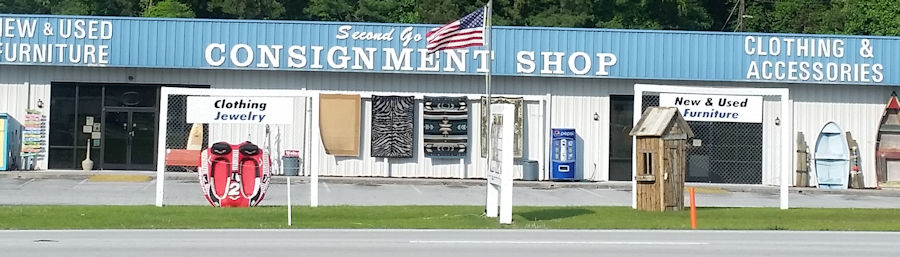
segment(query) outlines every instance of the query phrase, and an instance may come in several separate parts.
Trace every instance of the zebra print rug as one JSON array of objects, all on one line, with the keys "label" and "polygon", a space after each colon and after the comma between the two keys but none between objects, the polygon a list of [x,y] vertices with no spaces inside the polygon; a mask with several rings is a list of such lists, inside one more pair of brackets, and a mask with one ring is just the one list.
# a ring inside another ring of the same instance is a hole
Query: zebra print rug
[{"label": "zebra print rug", "polygon": [[371,156],[376,157],[399,158],[411,158],[413,155],[414,133],[413,128],[414,106],[415,102],[413,97],[397,96],[380,96],[372,95],[371,146]]},{"label": "zebra print rug", "polygon": [[468,105],[466,97],[426,97],[424,99],[424,108],[423,112],[424,152],[426,157],[463,158],[466,156],[468,149]]}]

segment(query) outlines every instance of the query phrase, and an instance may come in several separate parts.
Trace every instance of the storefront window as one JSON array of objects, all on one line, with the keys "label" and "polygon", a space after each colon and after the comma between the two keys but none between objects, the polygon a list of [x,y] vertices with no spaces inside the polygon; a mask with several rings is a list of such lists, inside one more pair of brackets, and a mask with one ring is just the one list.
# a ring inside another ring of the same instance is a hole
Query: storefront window
[{"label": "storefront window", "polygon": [[105,93],[104,106],[109,107],[152,107],[156,106],[157,100],[157,93],[158,87],[150,86],[130,86],[120,85],[118,86],[107,86],[105,89]]},{"label": "storefront window", "polygon": [[[80,83],[52,83],[51,88],[50,124],[49,169],[81,169],[81,161],[85,159],[87,149],[91,148],[91,159],[95,162],[94,169],[132,169],[136,161],[129,157],[129,153],[139,152],[140,161],[155,160],[155,156],[152,152],[156,135],[156,113],[159,85],[115,85]],[[114,118],[118,123],[106,122]],[[135,146],[146,147],[135,151]]]},{"label": "storefront window", "polygon": [[[79,125],[76,135],[77,140],[76,140],[75,145],[79,147],[82,152],[88,141],[92,137],[92,133],[84,133],[83,126],[91,126],[91,132],[94,132],[94,124],[99,125],[102,111],[102,87],[93,85],[80,85],[78,88],[78,117],[77,121]],[[87,124],[88,119],[92,121],[91,124]]]},{"label": "storefront window", "polygon": [[49,158],[48,169],[74,169],[75,165],[74,152],[72,148],[57,148],[51,147],[49,151]]},{"label": "storefront window", "polygon": [[54,86],[51,91],[50,112],[50,131],[49,135],[51,147],[56,146],[73,146],[75,137],[74,133],[76,124],[75,120],[76,104],[76,86]]}]

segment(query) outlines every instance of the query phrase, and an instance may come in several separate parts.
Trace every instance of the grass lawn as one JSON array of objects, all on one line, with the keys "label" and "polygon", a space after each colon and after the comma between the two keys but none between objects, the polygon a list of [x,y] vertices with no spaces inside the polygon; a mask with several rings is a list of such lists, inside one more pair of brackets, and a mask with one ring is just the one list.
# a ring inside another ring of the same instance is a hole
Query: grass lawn
[{"label": "grass lawn", "polygon": [[[305,207],[293,207],[293,228],[380,228],[476,229],[506,228],[515,229],[690,229],[689,211],[661,213],[636,211],[628,207],[536,207],[520,206],[514,207],[514,225],[499,225],[496,219],[482,216],[483,206],[328,206],[315,208]],[[200,229],[207,228],[287,228],[286,207],[261,207],[237,209],[227,209],[204,206],[169,206],[162,208],[151,206],[0,206],[0,229],[149,229],[182,228]],[[778,230],[833,230],[900,231],[900,209],[800,209],[780,210],[776,208],[698,208],[698,229]]]}]

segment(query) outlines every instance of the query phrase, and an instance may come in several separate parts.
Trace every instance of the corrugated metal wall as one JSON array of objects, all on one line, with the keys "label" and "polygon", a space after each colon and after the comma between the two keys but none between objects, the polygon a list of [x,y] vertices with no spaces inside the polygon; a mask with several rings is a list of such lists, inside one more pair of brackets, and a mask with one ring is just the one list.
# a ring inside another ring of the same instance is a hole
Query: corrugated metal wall
[{"label": "corrugated metal wall", "polygon": [[[24,115],[27,95],[26,81],[32,86],[32,103],[40,99],[45,103],[44,112],[49,115],[50,81],[211,85],[215,88],[274,89],[296,89],[325,90],[343,92],[368,92],[376,94],[414,94],[423,92],[427,95],[456,94],[480,94],[485,90],[482,76],[385,74],[314,72],[149,69],[4,66],[0,71],[0,112],[8,112],[17,117]],[[608,179],[608,139],[609,95],[631,95],[634,80],[571,78],[495,77],[493,93],[505,95],[552,95],[550,111],[552,128],[575,128],[579,136],[577,178],[600,181]],[[874,186],[874,152],[877,129],[884,106],[892,88],[876,86],[811,85],[715,82],[640,81],[639,83],[681,85],[756,87],[789,87],[793,102],[794,130],[803,132],[808,143],[813,144],[821,126],[830,120],[836,121],[844,130],[851,131],[861,146],[862,164],[867,186]],[[383,160],[368,157],[369,142],[365,141],[361,144],[361,158],[335,158],[324,154],[319,143],[315,144],[323,175],[350,176],[384,176]],[[417,164],[417,159],[391,159],[390,176],[407,177],[459,177],[458,159],[442,160],[424,158],[424,162]],[[543,115],[538,102],[528,102],[526,113],[526,159],[543,159],[539,150],[545,143],[535,139],[540,138]],[[769,118],[780,115],[777,101],[766,98],[764,116],[768,119],[764,125],[764,146],[779,145],[775,123]],[[777,170],[778,156],[764,156],[763,184],[777,184],[779,176]],[[465,159],[466,177],[483,177],[483,159]],[[250,132],[243,128],[233,128],[214,132],[216,138],[234,140],[234,135],[240,136]],[[368,128],[370,103],[365,101],[363,112],[363,132]],[[473,150],[478,151],[478,138],[474,129],[470,134]],[[297,142],[304,139],[300,133],[284,139]],[[473,129],[480,126],[478,119],[470,119]],[[294,118],[305,119],[305,113],[299,111]],[[517,166],[516,178],[521,177],[521,166]],[[599,121],[592,120],[595,112],[600,116]],[[298,108],[306,103],[295,101]],[[479,107],[475,104],[472,111],[476,113]],[[542,178],[548,178],[543,167]],[[317,135],[313,133],[314,142],[318,142]],[[45,161],[39,167],[46,167]],[[284,129],[293,131],[297,128]]]},{"label": "corrugated metal wall", "polygon": [[[835,121],[842,130],[851,132],[860,147],[861,160],[860,165],[864,173],[865,185],[869,187],[876,187],[875,166],[875,150],[878,130],[885,106],[892,91],[897,89],[886,87],[850,86],[839,86],[828,85],[824,86],[797,86],[791,87],[794,104],[794,129],[803,132],[807,143],[813,151],[816,139],[823,126],[829,121]],[[809,177],[814,177],[812,173]]]},{"label": "corrugated metal wall", "polygon": [[[425,95],[458,94],[479,94],[484,92],[483,76],[454,76],[310,72],[285,72],[231,71],[156,69],[42,67],[38,69],[22,66],[5,66],[0,71],[0,89],[9,101],[4,101],[1,111],[8,111],[17,116],[25,115],[23,104],[10,101],[27,98],[27,90],[23,90],[25,81],[31,82],[33,98],[49,103],[49,86],[51,81],[66,82],[182,84],[211,85],[215,88],[270,89],[294,89],[327,90],[336,92],[371,93],[384,95],[429,92]],[[616,90],[629,95],[630,87],[628,83],[603,84],[613,80],[531,78],[519,77],[495,77],[493,93],[500,95],[537,95],[552,94],[553,107],[551,115],[555,118],[552,127],[575,127],[584,143],[579,146],[579,177],[589,180],[606,180],[606,125],[603,118],[594,122],[592,118],[594,111],[608,118],[608,87],[623,87]],[[341,157],[337,158],[324,154],[319,143],[314,140],[323,175],[366,176],[383,176],[382,159],[368,157],[368,141],[361,142],[361,157],[349,159]],[[423,158],[422,164],[417,164],[418,159],[391,159],[390,176],[407,177],[459,177],[458,160],[442,160]],[[541,151],[537,150],[545,144],[540,139],[544,115],[538,102],[529,100],[526,104],[526,135],[525,159],[534,160],[543,159]],[[257,128],[230,126],[212,126],[210,140],[222,140],[236,141]],[[465,159],[466,177],[483,177],[484,159],[479,157],[474,161]],[[370,102],[364,101],[362,116],[364,133],[368,128]],[[478,144],[477,129],[470,133],[472,147],[478,157]],[[481,125],[479,119],[469,119],[474,129]],[[285,138],[286,141],[302,141],[303,135],[296,135],[294,139]],[[297,112],[295,119],[305,120],[304,113]],[[471,113],[478,113],[480,107],[476,103]],[[521,177],[521,166],[517,166],[516,177]],[[288,142],[284,149],[290,149],[296,147]],[[49,106],[45,105],[44,112],[49,114]],[[303,101],[295,101],[295,105],[301,106]],[[543,167],[543,177],[548,178]],[[296,129],[283,127],[286,131]],[[262,142],[262,138],[251,138]],[[46,161],[39,166],[46,167]]]},{"label": "corrugated metal wall", "polygon": [[[781,178],[783,173],[782,164],[782,158],[777,150],[782,145],[782,129],[779,124],[787,124],[780,121],[782,120],[781,113],[781,102],[779,96],[763,96],[763,116],[762,120],[763,130],[763,154],[762,159],[763,163],[762,180],[762,184],[772,185],[776,185],[780,184]],[[778,124],[775,123],[778,118]],[[786,157],[791,159],[791,156]]]},{"label": "corrugated metal wall", "polygon": [[[0,93],[3,97],[2,101],[0,101],[0,113],[8,113],[12,116],[20,120],[22,120],[29,104],[27,95],[29,87],[25,82],[17,81],[2,81],[0,84]],[[32,87],[32,93],[36,92],[38,87]],[[0,74],[2,74],[1,70]]]},{"label": "corrugated metal wall", "polygon": [[[30,21],[56,31],[55,35],[7,37],[4,42],[10,44],[3,54],[4,62],[38,65],[105,65],[110,67],[179,68],[193,69],[320,70],[359,72],[397,72],[396,65],[375,65],[388,63],[389,55],[402,48],[411,51],[407,73],[437,73],[424,64],[426,43],[421,37],[439,24],[403,24],[245,20],[173,19],[118,17],[88,17],[0,14],[11,21]],[[754,76],[747,71],[763,62],[787,64],[793,62],[810,64],[812,57],[823,63],[873,65],[890,68],[900,66],[900,38],[892,37],[744,33],[720,32],[629,30],[496,26],[492,28],[494,61],[492,73],[513,76],[596,77],[643,79],[740,81],[792,81],[796,83],[813,83],[817,82],[900,85],[900,76],[861,77],[852,79],[807,78]],[[31,53],[48,52],[47,56],[54,57],[56,44],[106,46],[104,58],[81,58],[77,55],[55,61],[42,60],[27,54],[17,56],[17,44],[31,45]],[[482,46],[452,51],[465,59],[464,70],[445,66],[448,52],[436,54],[436,63],[446,72],[475,74],[486,51]],[[63,33],[76,19],[89,23],[100,23],[100,39],[71,37]],[[817,43],[840,42],[841,50],[835,46],[825,53],[789,54],[803,42],[815,53]],[[373,65],[359,65],[354,49],[364,52],[371,48],[371,54],[359,54],[373,60]],[[348,55],[351,65],[336,64],[328,52]],[[303,47],[302,59],[291,57],[291,46]],[[873,49],[877,49],[873,55],[849,54],[856,49]],[[375,40],[357,34],[379,33],[383,38]],[[247,59],[230,56],[245,51],[249,54]],[[276,61],[266,61],[265,54],[269,49]],[[303,60],[305,64],[292,67],[288,62]],[[323,47],[324,51],[318,52],[311,47]]]}]

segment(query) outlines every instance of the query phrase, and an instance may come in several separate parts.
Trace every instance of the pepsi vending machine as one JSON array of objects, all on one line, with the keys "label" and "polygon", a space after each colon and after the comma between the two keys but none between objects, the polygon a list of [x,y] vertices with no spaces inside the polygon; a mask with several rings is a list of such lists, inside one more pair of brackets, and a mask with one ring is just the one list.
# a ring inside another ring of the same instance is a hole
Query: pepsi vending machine
[{"label": "pepsi vending machine", "polygon": [[555,128],[551,130],[551,148],[550,163],[551,167],[550,178],[552,180],[575,180],[576,162],[576,134],[575,129],[565,129]]}]

